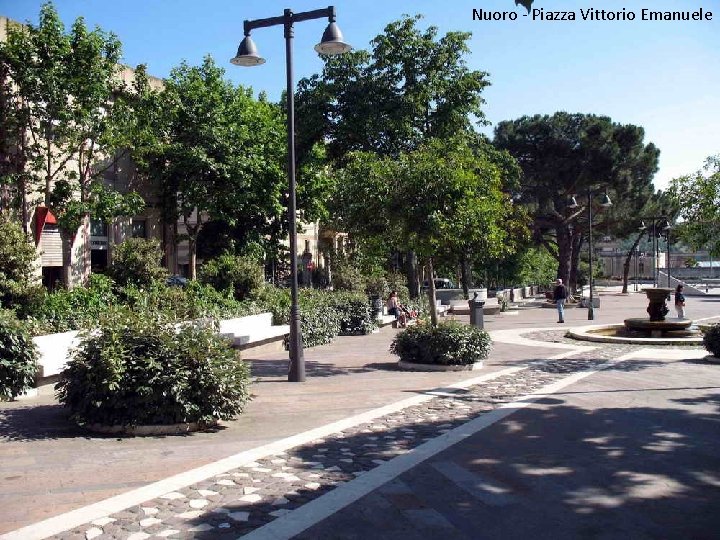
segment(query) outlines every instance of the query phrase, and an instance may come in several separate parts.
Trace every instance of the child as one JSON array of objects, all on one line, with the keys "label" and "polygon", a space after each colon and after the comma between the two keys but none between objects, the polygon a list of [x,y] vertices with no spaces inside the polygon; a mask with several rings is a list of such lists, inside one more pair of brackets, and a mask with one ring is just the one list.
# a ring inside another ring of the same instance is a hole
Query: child
[{"label": "child", "polygon": [[679,319],[685,319],[685,297],[683,293],[683,284],[678,284],[676,288],[675,297],[675,307]]}]

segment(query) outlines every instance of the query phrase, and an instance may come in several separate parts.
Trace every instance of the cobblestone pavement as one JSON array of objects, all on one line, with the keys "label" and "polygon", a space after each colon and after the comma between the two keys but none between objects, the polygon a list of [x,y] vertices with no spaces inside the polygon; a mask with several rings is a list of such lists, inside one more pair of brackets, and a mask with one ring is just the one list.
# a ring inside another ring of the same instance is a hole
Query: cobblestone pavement
[{"label": "cobblestone pavement", "polygon": [[[596,369],[611,359],[633,350],[633,346],[611,345],[580,353],[566,359],[537,361],[515,373],[498,377],[482,384],[436,397],[420,405],[410,407],[333,435],[251,463],[101,519],[56,536],[62,539],[100,539],[121,538],[131,540],[143,540],[150,537],[191,538],[237,538],[293,510],[331,490],[338,485],[350,481],[385,462],[404,453],[474,418],[576,372]],[[615,369],[624,369],[621,363],[615,365]]]}]

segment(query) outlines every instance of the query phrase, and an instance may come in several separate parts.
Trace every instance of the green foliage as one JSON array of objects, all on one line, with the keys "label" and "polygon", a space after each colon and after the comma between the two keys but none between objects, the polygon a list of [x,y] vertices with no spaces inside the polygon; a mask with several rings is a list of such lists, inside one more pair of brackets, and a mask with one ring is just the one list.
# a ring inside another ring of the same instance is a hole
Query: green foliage
[{"label": "green foliage", "polygon": [[139,238],[130,238],[114,247],[112,262],[109,268],[108,273],[117,284],[122,287],[131,284],[143,287],[167,277],[168,272],[161,264],[163,254],[158,241]]},{"label": "green foliage", "polygon": [[[343,291],[329,291],[310,289],[300,289],[299,306],[304,347],[311,347],[328,343],[341,334],[365,334],[371,332],[376,326],[367,297],[362,293]],[[272,311],[274,324],[289,324],[291,299],[289,290],[266,286],[256,297],[256,301],[262,311]]]},{"label": "green foliage", "polygon": [[391,345],[390,351],[399,356],[402,361],[414,363],[427,364],[454,365],[467,365],[475,363],[487,358],[491,347],[491,341],[488,333],[483,330],[453,321],[447,321],[434,327],[426,324],[418,324],[410,327],[397,334]]},{"label": "green foliage", "polygon": [[133,92],[120,79],[121,44],[116,37],[99,29],[88,30],[83,19],[78,17],[67,32],[52,2],[41,7],[39,25],[8,26],[7,41],[0,43],[0,54],[8,101],[18,105],[7,109],[8,117],[2,119],[24,136],[22,144],[15,144],[23,170],[17,171],[23,183],[23,191],[35,190],[44,192],[46,204],[57,218],[63,242],[63,276],[67,286],[69,280],[71,239],[87,214],[102,219],[135,213],[143,204],[137,194],[131,193],[123,195],[108,189],[101,180],[105,171],[124,155],[124,151],[135,139],[132,100],[127,97]]},{"label": "green foliage", "polygon": [[[592,224],[599,230],[615,230],[620,236],[637,227],[637,222],[622,230],[629,216],[639,216],[653,192],[652,179],[658,167],[659,149],[652,143],[644,144],[644,131],[642,127],[619,124],[604,116],[559,112],[552,115],[525,116],[516,120],[500,122],[495,130],[494,145],[507,151],[518,160],[523,173],[521,195],[521,201],[526,204],[533,217],[533,237],[536,243],[555,244],[558,249],[551,252],[558,260],[557,276],[573,287],[569,280],[577,268],[572,267],[578,259],[573,251],[580,247],[578,234],[587,237],[589,223],[587,217],[588,189],[594,188],[595,197],[589,198],[596,210]],[[612,210],[599,212],[597,187],[607,189],[614,204]],[[569,208],[569,202],[574,194],[580,208]]]},{"label": "green foliage", "polygon": [[32,328],[35,335],[88,328],[92,328],[98,320],[117,300],[112,281],[106,276],[98,274],[91,274],[88,287],[77,287],[71,290],[61,289],[45,296],[42,303],[28,316],[28,323]]},{"label": "green foliage", "polygon": [[680,177],[673,180],[668,191],[668,196],[680,210],[680,214],[684,221],[678,228],[680,238],[696,249],[707,247],[712,255],[716,257],[720,256],[720,155],[707,158],[704,169],[693,174]]},{"label": "green foliage", "polygon": [[301,162],[318,141],[326,143],[331,161],[342,162],[348,153],[359,150],[394,156],[416,148],[429,138],[442,138],[471,130],[471,118],[483,122],[481,93],[488,84],[486,72],[469,70],[465,58],[469,53],[470,34],[465,32],[449,32],[439,37],[437,27],[420,28],[420,16],[406,16],[389,24],[370,43],[371,51],[357,50],[348,54],[325,58],[323,73],[299,81],[297,94],[298,143]]},{"label": "green foliage", "polygon": [[238,300],[243,300],[249,297],[264,285],[264,270],[255,260],[249,257],[236,256],[229,253],[224,253],[218,257],[204,263],[200,272],[200,281],[212,286],[219,291],[228,291]]},{"label": "green foliage", "polygon": [[85,334],[80,345],[62,373],[56,387],[58,400],[69,409],[74,420],[82,424],[123,425],[156,425],[190,422],[210,423],[219,420],[230,420],[240,413],[248,399],[249,370],[229,344],[211,328],[193,325],[184,325],[178,329],[142,315],[127,312],[102,320],[97,331]]},{"label": "green foliage", "polygon": [[27,303],[26,293],[33,288],[31,278],[34,273],[34,268],[37,257],[37,252],[18,224],[5,214],[0,214],[0,307],[20,308]]},{"label": "green foliage", "polygon": [[720,358],[720,324],[713,324],[703,331],[703,344],[707,351],[714,355],[716,357]]},{"label": "green foliage", "polygon": [[329,295],[330,300],[329,304],[337,311],[340,317],[340,335],[363,335],[372,332],[377,326],[377,321],[374,317],[370,304],[366,295],[362,293],[342,292],[336,292]]},{"label": "green foliage", "polygon": [[397,292],[398,298],[401,304],[407,305],[410,299],[409,291],[407,285],[407,279],[403,274],[397,273],[391,273],[386,276],[386,279],[389,291],[393,290]]},{"label": "green foliage", "polygon": [[195,278],[194,258],[197,239],[204,225],[201,220],[195,221],[194,217],[223,221],[247,238],[258,239],[267,236],[278,238],[284,222],[283,194],[285,190],[286,176],[284,171],[285,145],[284,124],[281,108],[264,100],[254,100],[251,90],[234,86],[225,77],[225,71],[207,56],[201,66],[190,66],[184,63],[172,70],[163,91],[151,97],[155,112],[151,125],[155,143],[144,155],[138,156],[143,168],[160,185],[164,206],[163,210],[166,221],[184,220],[190,242],[190,277]]},{"label": "green foliage", "polygon": [[332,282],[334,290],[353,291],[357,292],[365,290],[366,284],[366,280],[360,269],[352,260],[345,256],[335,255],[331,256]]},{"label": "green foliage", "polygon": [[254,302],[240,302],[234,299],[230,293],[215,290],[212,286],[203,284],[196,281],[191,281],[184,287],[169,287],[161,282],[155,282],[143,288],[132,285],[125,287],[122,292],[123,301],[133,310],[146,313],[150,316],[159,316],[168,321],[182,321],[207,318],[220,319],[232,318],[259,313],[261,308]]},{"label": "green foliage", "polygon": [[12,312],[0,310],[0,400],[13,399],[34,385],[35,377],[37,370],[37,360],[38,354],[37,349],[28,332],[17,320]]}]

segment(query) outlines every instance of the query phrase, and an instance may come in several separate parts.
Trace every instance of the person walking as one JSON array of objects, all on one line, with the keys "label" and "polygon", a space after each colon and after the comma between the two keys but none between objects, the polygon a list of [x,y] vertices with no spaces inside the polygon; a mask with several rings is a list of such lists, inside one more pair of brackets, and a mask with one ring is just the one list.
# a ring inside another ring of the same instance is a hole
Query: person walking
[{"label": "person walking", "polygon": [[558,314],[558,323],[564,323],[564,306],[568,295],[566,286],[563,283],[562,279],[558,278],[554,289],[553,296],[556,303]]},{"label": "person walking", "polygon": [[684,284],[678,284],[676,288],[675,295],[675,308],[679,319],[685,319],[685,297],[683,293]]}]

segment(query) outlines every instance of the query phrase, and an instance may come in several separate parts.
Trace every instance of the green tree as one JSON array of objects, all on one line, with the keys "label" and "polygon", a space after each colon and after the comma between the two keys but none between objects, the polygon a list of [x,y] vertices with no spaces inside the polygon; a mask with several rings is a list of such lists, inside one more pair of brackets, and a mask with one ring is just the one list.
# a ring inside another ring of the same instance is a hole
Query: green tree
[{"label": "green tree", "polygon": [[[349,54],[326,58],[323,73],[301,80],[297,90],[298,156],[302,163],[318,142],[326,145],[328,159],[333,163],[343,165],[351,152],[360,151],[395,157],[418,148],[434,138],[445,138],[472,132],[473,122],[483,123],[481,92],[488,84],[486,72],[469,69],[465,60],[470,33],[450,32],[440,37],[437,27],[419,28],[420,16],[406,16],[387,25],[382,33],[370,42],[370,51],[360,50]],[[411,252],[406,255],[408,280],[412,296],[417,297],[419,285],[415,254]]]},{"label": "green tree", "polygon": [[[359,153],[352,155],[341,182],[338,200],[341,218],[350,231],[362,236],[376,237],[381,234],[399,248],[417,253],[426,266],[428,276],[434,275],[434,264],[438,254],[464,254],[473,246],[479,246],[491,256],[504,252],[508,231],[507,222],[514,212],[511,198],[502,191],[501,171],[491,162],[481,160],[462,137],[449,140],[431,140],[416,150],[404,153],[397,157],[379,157],[375,154]],[[432,323],[437,324],[434,281],[430,280],[429,294]]]},{"label": "green tree", "polygon": [[[496,127],[494,143],[497,147],[509,151],[518,161],[523,172],[521,195],[533,218],[533,234],[536,242],[545,244],[549,252],[558,258],[557,276],[574,287],[582,244],[587,237],[587,191],[591,188],[607,188],[612,200],[634,202],[636,212],[644,203],[643,194],[647,195],[653,176],[657,169],[659,151],[652,143],[644,144],[644,130],[639,126],[619,124],[604,116],[559,112],[552,115],[538,115],[502,122]],[[598,231],[606,228],[608,214],[596,212],[597,219],[593,221]],[[573,195],[577,195],[580,208],[572,209],[568,203]],[[591,203],[595,205],[599,202],[596,196]]]},{"label": "green tree", "polygon": [[680,216],[685,220],[679,225],[679,236],[696,250],[706,246],[714,258],[720,256],[720,155],[708,157],[704,167],[693,174],[682,176],[672,180],[668,194],[678,208]]},{"label": "green tree", "polygon": [[142,199],[136,194],[122,195],[112,191],[102,181],[104,175],[122,154],[117,152],[132,138],[128,116],[132,111],[124,99],[129,89],[119,78],[121,46],[116,37],[99,29],[89,31],[82,18],[77,18],[68,34],[52,3],[47,3],[41,8],[39,25],[9,27],[6,43],[0,45],[0,55],[13,106],[1,108],[17,138],[13,144],[22,155],[16,161],[23,168],[17,172],[23,197],[30,186],[42,186],[45,203],[57,218],[63,246],[63,280],[66,286],[71,286],[71,251],[73,238],[84,219],[89,215],[104,220],[121,215],[132,215],[142,208]]},{"label": "green tree", "polygon": [[282,219],[282,197],[286,181],[283,168],[284,150],[284,126],[279,108],[263,100],[255,100],[250,90],[234,86],[224,77],[224,72],[210,57],[206,57],[201,66],[194,67],[183,63],[172,71],[163,91],[152,97],[156,113],[153,121],[154,142],[139,159],[144,171],[157,180],[160,186],[166,220],[171,224],[181,218],[185,224],[189,246],[191,279],[196,277],[197,239],[205,223],[213,219],[243,230],[245,238],[260,239],[278,227]]}]

